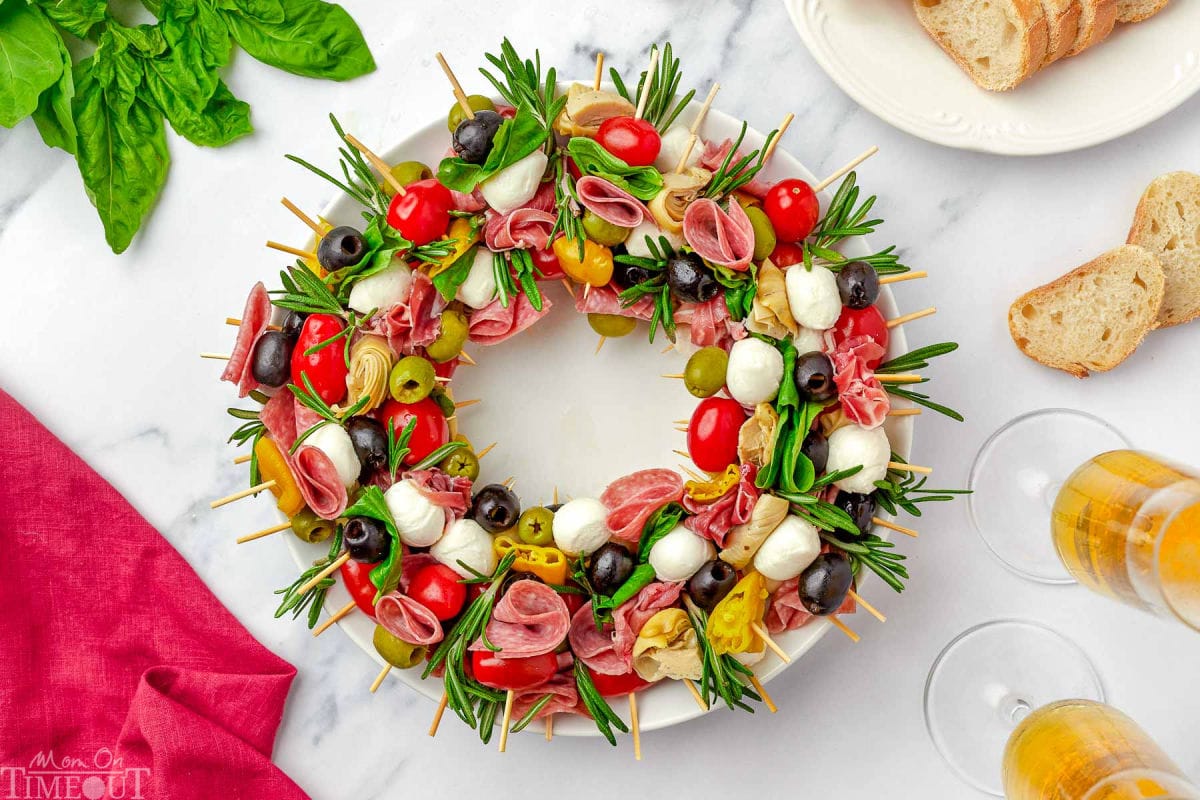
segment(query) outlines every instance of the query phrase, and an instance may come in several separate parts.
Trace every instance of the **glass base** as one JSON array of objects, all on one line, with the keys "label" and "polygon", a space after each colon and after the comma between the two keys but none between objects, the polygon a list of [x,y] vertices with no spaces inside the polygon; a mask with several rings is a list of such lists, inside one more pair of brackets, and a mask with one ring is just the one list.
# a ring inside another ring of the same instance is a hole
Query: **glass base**
[{"label": "glass base", "polygon": [[954,772],[974,788],[1001,797],[1001,764],[1006,742],[1017,724],[1032,710],[1053,701],[1070,698],[1103,701],[1104,695],[1098,674],[1082,650],[1059,633],[1032,621],[1000,620],[973,627],[950,642],[935,661],[927,679],[924,701],[926,726],[933,743]]},{"label": "glass base", "polygon": [[1017,574],[1035,581],[1062,584],[1074,582],[1060,561],[1052,541],[1050,516],[1058,491],[1074,470],[1096,454],[1131,447],[1127,439],[1107,422],[1086,413],[1067,409],[1046,409],[1019,416],[996,431],[983,445],[972,464],[968,484],[968,507],[972,523],[994,555]]}]

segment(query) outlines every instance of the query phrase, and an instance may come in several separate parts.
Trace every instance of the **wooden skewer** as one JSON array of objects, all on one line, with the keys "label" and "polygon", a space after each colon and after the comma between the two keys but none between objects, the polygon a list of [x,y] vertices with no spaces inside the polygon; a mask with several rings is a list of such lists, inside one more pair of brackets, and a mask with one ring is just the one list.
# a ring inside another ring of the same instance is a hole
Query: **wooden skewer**
[{"label": "wooden skewer", "polygon": [[207,352],[203,352],[199,354],[201,358],[206,359],[223,360],[228,361],[232,357],[228,354],[224,354]]},{"label": "wooden skewer", "polygon": [[515,484],[515,476],[510,476],[505,479],[502,483],[505,487],[510,488]]},{"label": "wooden skewer", "polygon": [[[240,326],[242,321],[240,318],[227,317],[225,321],[226,324],[232,326]],[[278,331],[282,330],[281,326],[272,324],[269,324],[265,327],[269,330]]]},{"label": "wooden skewer", "polygon": [[881,383],[905,384],[910,383],[921,383],[924,379],[918,374],[875,374],[875,378]]},{"label": "wooden skewer", "polygon": [[876,525],[916,538],[920,535],[913,529],[898,525],[878,517],[873,517],[872,522]]},{"label": "wooden skewer", "polygon": [[351,601],[346,605],[333,614],[319,626],[313,630],[312,634],[315,638],[320,635],[339,621],[347,616],[354,611],[357,606],[355,602]]},{"label": "wooden skewer", "polygon": [[254,495],[271,488],[276,485],[276,481],[272,479],[211,502],[210,507],[214,509],[243,498]]},{"label": "wooden skewer", "polygon": [[272,249],[290,254],[307,261],[316,261],[317,258],[315,253],[286,245],[274,241],[268,240],[265,245]]},{"label": "wooden skewer", "polygon": [[599,338],[598,343],[594,351],[594,355],[598,355],[607,340],[606,336],[601,335]]},{"label": "wooden skewer", "polygon": [[682,173],[698,140],[698,131],[711,106],[720,87],[719,83],[714,83],[711,88],[695,119],[689,129],[689,139],[674,170],[675,173]]},{"label": "wooden skewer", "polygon": [[481,402],[481,398],[477,398],[469,400],[461,401],[454,403],[455,410],[472,406]]},{"label": "wooden skewer", "polygon": [[633,740],[635,760],[642,761],[641,750],[640,729],[636,696],[636,692],[631,692],[628,696],[630,715],[630,723]]},{"label": "wooden skewer", "polygon": [[879,279],[879,284],[883,285],[897,283],[911,280],[920,279],[928,277],[927,271],[911,271],[909,272],[885,276]]},{"label": "wooden skewer", "polygon": [[791,664],[791,657],[773,640],[765,629],[757,623],[752,622],[750,628],[757,636],[763,640],[764,644],[786,664]]},{"label": "wooden skewer", "polygon": [[502,753],[506,751],[508,735],[511,722],[512,712],[515,696],[515,692],[511,689],[507,691],[498,749]]},{"label": "wooden skewer", "polygon": [[572,284],[566,277],[561,279],[562,286],[563,285],[574,301],[576,297],[574,288]]},{"label": "wooden skewer", "polygon": [[779,142],[783,137],[794,118],[794,114],[789,112],[785,117],[778,128],[778,132],[771,142],[763,156],[762,161],[764,165],[769,162]]},{"label": "wooden skewer", "polygon": [[851,641],[856,643],[860,641],[861,637],[850,628],[835,615],[830,615],[828,618],[831,623],[845,634]]},{"label": "wooden skewer", "polygon": [[452,379],[448,377],[436,376],[434,377],[435,382],[444,383],[450,383]]},{"label": "wooden skewer", "polygon": [[344,564],[349,560],[351,554],[347,551],[341,554],[335,561],[328,565],[302,586],[297,592],[298,596],[306,594],[319,583],[339,569]]},{"label": "wooden skewer", "polygon": [[289,521],[243,536],[237,539],[235,543],[240,544],[255,540],[289,529],[292,525]]},{"label": "wooden skewer", "polygon": [[[467,97],[454,73],[453,73],[442,53],[438,51],[435,56],[447,78],[451,84],[453,93],[465,115],[469,119],[475,119],[475,112],[470,106]],[[503,745],[500,750],[503,751]]]},{"label": "wooden skewer", "polygon": [[437,733],[443,715],[448,703],[448,694],[444,691],[437,707],[430,727],[427,734],[431,737],[435,737]]},{"label": "wooden skewer", "polygon": [[302,210],[286,197],[282,197],[280,202],[305,224],[319,237],[323,234],[322,226],[302,211]]},{"label": "wooden skewer", "polygon": [[855,602],[866,610],[879,621],[882,623],[886,622],[886,617],[873,606],[861,597],[854,589],[850,589],[848,593],[855,601]]},{"label": "wooden skewer", "polygon": [[879,148],[876,146],[872,146],[845,165],[833,173],[813,188],[813,192],[820,192],[878,152]]},{"label": "wooden skewer", "polygon": [[687,433],[689,428],[685,425],[686,426],[675,426],[674,429],[678,432]]},{"label": "wooden skewer", "polygon": [[672,374],[662,374],[661,377],[669,379],[678,379],[682,380],[685,379],[685,375],[682,373],[674,373]]},{"label": "wooden skewer", "polygon": [[390,187],[395,191],[397,195],[402,196],[406,194],[406,190],[402,183],[392,174],[390,166],[354,136],[346,133],[345,139],[367,159]]},{"label": "wooden skewer", "polygon": [[888,462],[887,466],[889,471],[908,472],[922,474],[932,474],[932,468],[896,462]]},{"label": "wooden skewer", "polygon": [[464,351],[461,351],[458,356],[459,360],[465,364],[472,366],[477,366],[478,361],[477,363],[470,355]]},{"label": "wooden skewer", "polygon": [[936,313],[936,307],[930,307],[925,309],[905,315],[889,320],[885,324],[888,329],[894,328],[901,325]]},{"label": "wooden skewer", "polygon": [[691,457],[689,453],[678,449],[672,449],[674,453],[690,460]]},{"label": "wooden skewer", "polygon": [[593,90],[599,91],[602,82],[603,68],[605,57],[603,52],[597,52],[596,57],[596,62],[593,86]]},{"label": "wooden skewer", "polygon": [[236,465],[249,462],[253,457],[251,454],[245,454],[235,458],[232,462]]},{"label": "wooden skewer", "polygon": [[392,665],[388,664],[380,671],[370,686],[370,693],[375,694],[382,683],[392,669]]},{"label": "wooden skewer", "polygon": [[701,710],[707,711],[709,707],[702,696],[700,694],[694,682],[685,678],[683,682],[691,694]]},{"label": "wooden skewer", "polygon": [[705,478],[689,468],[681,464],[680,469],[694,480],[702,482],[706,480]]},{"label": "wooden skewer", "polygon": [[893,409],[888,412],[887,416],[895,417],[916,416],[922,414],[922,409],[918,408],[900,408],[898,409]]},{"label": "wooden skewer", "polygon": [[669,344],[659,353],[666,354],[671,352],[674,348],[674,344]]},{"label": "wooden skewer", "polygon": [[650,91],[650,86],[656,69],[658,65],[660,55],[657,46],[651,47],[651,56],[642,91],[639,97],[634,119],[641,119],[643,115]]},{"label": "wooden skewer", "polygon": [[493,442],[478,453],[477,452],[476,458],[481,461],[499,442]]},{"label": "wooden skewer", "polygon": [[777,713],[778,709],[770,695],[768,694],[763,685],[756,675],[750,675],[750,681],[756,692],[760,695],[764,704],[772,714]]},{"label": "wooden skewer", "polygon": [[686,426],[690,424],[690,420],[686,419],[673,420],[673,424],[680,425]]},{"label": "wooden skewer", "polygon": [[592,288],[592,284],[586,283],[584,287],[583,295],[583,299],[586,300],[588,299],[590,292]]},{"label": "wooden skewer", "polygon": [[554,715],[552,714],[546,717],[545,722],[545,738],[548,743],[553,740],[553,733]]}]

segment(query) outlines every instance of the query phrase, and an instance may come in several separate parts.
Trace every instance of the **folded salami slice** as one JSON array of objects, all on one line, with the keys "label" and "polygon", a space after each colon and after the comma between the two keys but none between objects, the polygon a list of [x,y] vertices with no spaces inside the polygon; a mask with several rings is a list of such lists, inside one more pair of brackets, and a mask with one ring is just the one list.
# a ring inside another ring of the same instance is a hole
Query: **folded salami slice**
[{"label": "folded salami slice", "polygon": [[719,549],[724,547],[726,538],[734,526],[746,523],[749,519],[759,495],[755,482],[757,467],[752,464],[742,464],[740,480],[717,500],[704,503],[697,502],[685,494],[682,501],[683,506],[693,515],[684,521],[685,527],[697,534],[713,541]]},{"label": "folded salami slice", "polygon": [[643,297],[628,307],[623,307],[619,299],[617,290],[611,286],[593,287],[586,296],[581,292],[577,293],[575,304],[576,311],[583,314],[601,314],[625,316],[647,321],[651,319],[654,309],[654,300],[648,296]]},{"label": "folded salami slice", "polygon": [[441,624],[435,615],[416,600],[397,592],[392,592],[380,598],[375,608],[376,621],[395,637],[410,644],[421,646],[429,646],[440,642],[444,636]]},{"label": "folded salami slice", "polygon": [[[545,584],[530,580],[519,580],[513,583],[497,604],[486,628],[487,639],[501,650],[496,654],[502,658],[521,658],[553,652],[566,637],[571,626],[571,619],[565,602],[555,590]],[[481,650],[486,647],[481,640],[471,644],[470,650]]]},{"label": "folded salami slice", "polygon": [[713,199],[701,198],[690,204],[684,214],[683,229],[684,238],[696,253],[709,262],[740,271],[747,269],[753,257],[754,241],[754,231],[749,219],[741,205],[735,200],[730,200],[728,211],[723,210]]},{"label": "folded salami slice", "polygon": [[318,516],[324,519],[338,519],[348,506],[348,493],[339,476],[335,466],[327,454],[318,448],[306,445],[302,445],[291,459],[292,472],[308,507]]},{"label": "folded salami slice", "polygon": [[543,307],[541,311],[535,310],[527,297],[523,293],[514,298],[509,298],[508,308],[503,307],[498,299],[471,314],[469,322],[469,340],[485,346],[496,344],[514,336],[532,325],[548,313],[552,306],[551,300],[543,294]]},{"label": "folded salami slice", "polygon": [[553,696],[542,709],[535,715],[535,719],[542,719],[560,713],[585,714],[580,708],[578,692],[573,674],[569,669],[555,674],[550,680],[536,687],[516,691],[513,703],[513,719],[521,719],[537,703],[548,694]]},{"label": "folded salami slice", "polygon": [[483,231],[485,244],[491,251],[503,251],[515,249],[545,249],[548,243],[550,233],[554,226],[556,218],[554,214],[532,208],[521,208],[502,215],[489,212]]},{"label": "folded salami slice", "polygon": [[890,409],[890,398],[867,364],[880,362],[885,353],[884,348],[867,336],[856,336],[839,343],[832,356],[835,383],[838,387],[839,399],[843,411],[848,419],[868,429],[875,428],[883,424]]},{"label": "folded salami slice", "polygon": [[263,407],[260,413],[259,418],[272,439],[280,450],[285,452],[289,450],[297,437],[297,424],[294,397],[290,391],[282,390],[273,395]]},{"label": "folded salami slice", "polygon": [[590,601],[581,607],[572,617],[568,637],[574,656],[596,673],[610,675],[621,675],[630,672],[631,668],[620,654],[614,648],[614,627],[612,623],[605,624],[602,629],[597,630],[591,611],[592,605]]},{"label": "folded salami slice", "polygon": [[615,609],[613,613],[614,626],[613,637],[613,645],[615,652],[621,656],[628,669],[632,669],[632,651],[638,635],[648,620],[661,610],[675,605],[678,601],[684,582],[667,583],[655,582],[645,587],[632,599]]},{"label": "folded salami slice", "polygon": [[576,183],[576,191],[581,205],[611,224],[626,228],[633,228],[649,217],[647,210],[637,198],[606,180],[595,176],[583,176]]},{"label": "folded salami slice", "polygon": [[637,543],[646,522],[657,509],[670,502],[680,499],[683,491],[683,480],[674,470],[660,469],[648,469],[620,478],[609,485],[601,495],[600,501],[609,511],[606,523],[616,539],[629,543]]},{"label": "folded salami slice", "polygon": [[272,308],[268,294],[262,281],[254,285],[247,299],[230,358],[220,378],[238,385],[239,397],[245,397],[258,386],[250,368],[253,349],[258,338],[266,329],[272,313]]}]

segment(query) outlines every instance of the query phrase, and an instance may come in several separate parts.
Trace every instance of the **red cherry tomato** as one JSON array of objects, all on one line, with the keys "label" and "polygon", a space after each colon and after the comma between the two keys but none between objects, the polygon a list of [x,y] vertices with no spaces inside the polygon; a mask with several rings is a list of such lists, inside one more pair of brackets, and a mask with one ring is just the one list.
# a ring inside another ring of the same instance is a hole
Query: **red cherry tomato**
[{"label": "red cherry tomato", "polygon": [[575,614],[584,604],[583,595],[572,593],[563,593],[559,595],[563,599],[571,619]]},{"label": "red cherry tomato", "polygon": [[556,280],[566,276],[557,256],[548,242],[546,248],[539,250],[531,250],[530,254],[535,267],[541,274],[535,276],[539,280]]},{"label": "red cherry tomato", "polygon": [[566,168],[575,180],[582,178],[582,173],[572,158],[567,157],[565,160]]},{"label": "red cherry tomato", "polygon": [[445,233],[450,221],[449,212],[454,204],[449,190],[433,178],[410,183],[403,194],[397,194],[391,201],[387,216],[387,223],[416,245],[426,244],[439,238]]},{"label": "red cherry tomato", "polygon": [[[883,315],[874,304],[860,310],[844,307],[841,315],[835,324],[833,330],[835,345],[857,336],[865,336],[876,342],[886,351],[889,341],[890,333]],[[872,369],[878,366],[882,358],[869,361],[866,365]]]},{"label": "red cherry tomato", "polygon": [[449,441],[449,428],[445,417],[437,403],[428,397],[416,403],[406,404],[390,399],[384,404],[380,412],[380,420],[386,428],[389,419],[392,420],[397,435],[404,430],[410,419],[416,419],[416,424],[409,442],[410,452],[404,459],[404,463],[411,465],[418,462]]},{"label": "red cherry tomato", "polygon": [[318,396],[326,403],[331,405],[342,400],[347,392],[346,379],[348,374],[343,347],[340,342],[324,347],[310,355],[305,355],[305,351],[327,340],[344,329],[344,323],[339,317],[325,314],[312,314],[305,321],[293,350],[291,361],[291,380],[298,388],[305,389],[303,374],[307,376]]},{"label": "red cherry tomato", "polygon": [[627,695],[640,690],[651,684],[643,679],[634,671],[619,675],[607,675],[595,672],[591,668],[587,668],[589,674],[596,689],[602,697],[611,697]]},{"label": "red cherry tomato", "polygon": [[737,448],[739,431],[747,416],[741,405],[737,401],[727,398],[711,397],[703,400],[697,405],[688,425],[687,441],[689,454],[699,469],[710,472],[723,472],[729,464],[737,463]]},{"label": "red cherry tomato", "polygon": [[819,217],[819,202],[811,187],[804,181],[797,179],[787,179],[775,184],[767,193],[763,201],[763,209],[772,224],[779,240],[785,242],[797,242],[803,240],[811,232]]},{"label": "red cherry tomato", "polygon": [[369,573],[377,565],[359,562],[351,558],[341,566],[340,571],[344,584],[358,608],[374,619],[374,600],[377,590],[369,578]]},{"label": "red cherry tomato", "polygon": [[661,138],[653,125],[644,119],[635,119],[631,117],[614,117],[604,121],[600,126],[596,138],[597,142],[611,154],[624,161],[631,166],[649,166],[653,164],[659,153],[661,146]]},{"label": "red cherry tomato", "polygon": [[504,659],[487,650],[471,652],[471,670],[476,680],[488,687],[501,690],[521,690],[538,686],[546,682],[556,674],[558,666],[557,656],[553,652],[537,656]]},{"label": "red cherry tomato", "polygon": [[435,376],[443,378],[452,378],[459,362],[457,358],[453,358],[448,361],[444,362],[431,361],[434,368]]},{"label": "red cherry tomato", "polygon": [[435,564],[422,569],[413,577],[406,593],[410,597],[420,603],[442,621],[452,619],[462,610],[466,597],[466,586],[459,582],[459,575],[445,565]]},{"label": "red cherry tomato", "polygon": [[771,254],[770,259],[775,266],[782,269],[796,264],[803,263],[803,249],[800,245],[789,242],[779,242]]}]

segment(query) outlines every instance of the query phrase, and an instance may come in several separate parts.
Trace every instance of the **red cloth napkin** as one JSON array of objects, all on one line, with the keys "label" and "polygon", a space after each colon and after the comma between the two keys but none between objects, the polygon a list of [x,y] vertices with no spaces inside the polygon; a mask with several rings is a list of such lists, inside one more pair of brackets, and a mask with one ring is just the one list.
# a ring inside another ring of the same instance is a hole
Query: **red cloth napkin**
[{"label": "red cloth napkin", "polygon": [[295,668],[260,645],[217,600],[181,556],[119,494],[9,396],[0,392],[0,544],[0,738],[0,797],[165,798],[180,800],[223,798],[303,798],[307,797],[269,758]]}]

